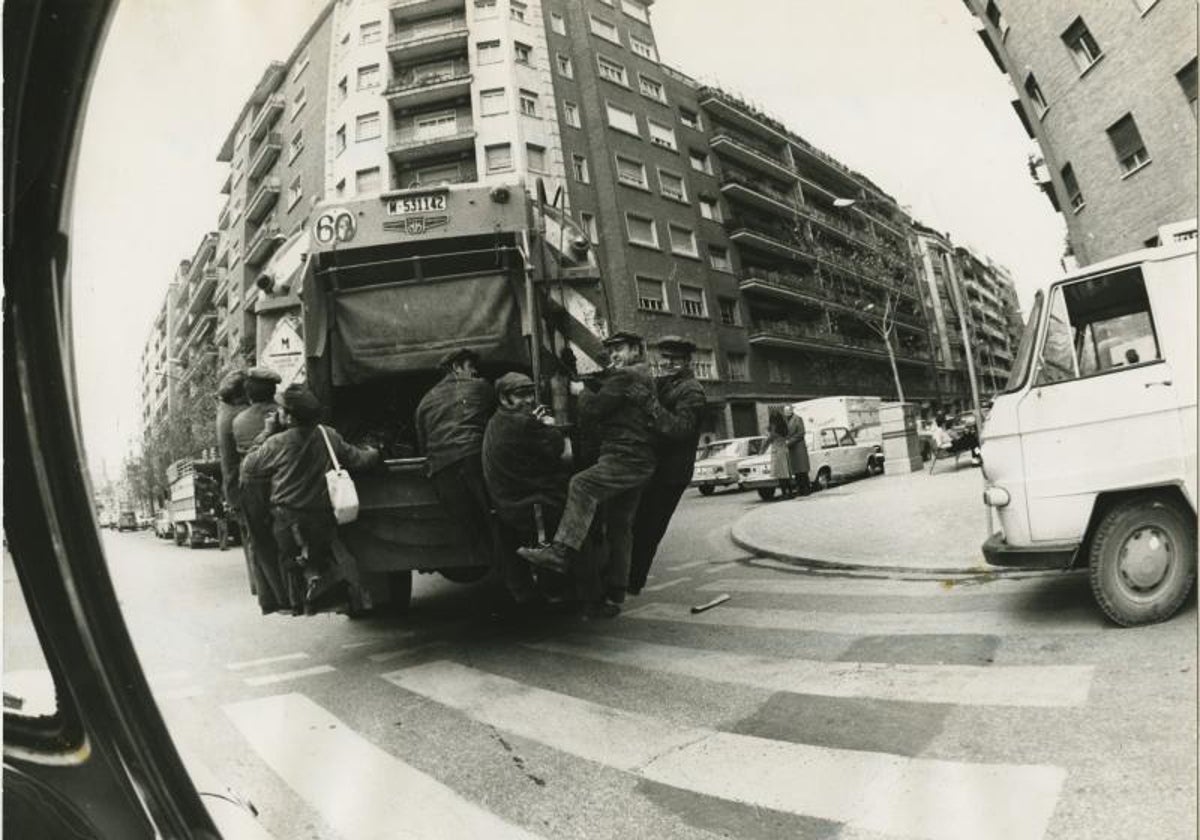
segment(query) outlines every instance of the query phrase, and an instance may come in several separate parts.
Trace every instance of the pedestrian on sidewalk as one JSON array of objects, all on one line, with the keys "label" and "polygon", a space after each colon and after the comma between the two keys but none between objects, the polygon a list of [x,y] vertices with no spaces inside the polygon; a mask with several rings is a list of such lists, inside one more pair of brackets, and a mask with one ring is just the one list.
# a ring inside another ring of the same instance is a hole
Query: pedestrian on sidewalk
[{"label": "pedestrian on sidewalk", "polygon": [[699,429],[706,400],[704,389],[696,379],[691,366],[695,343],[678,336],[665,336],[656,343],[661,367],[655,382],[660,411],[655,416],[657,466],[642,495],[633,525],[633,545],[628,586],[629,594],[638,595],[646,583],[652,562],[681,496],[690,483],[699,443]]},{"label": "pedestrian on sidewalk", "polygon": [[790,499],[794,496],[792,474],[788,446],[788,431],[787,422],[781,409],[773,406],[768,413],[768,425],[764,432],[765,442],[770,458],[771,477],[776,480],[783,499]]},{"label": "pedestrian on sidewalk", "polygon": [[795,492],[802,496],[810,495],[811,489],[809,477],[810,463],[807,447],[806,432],[804,421],[795,411],[792,405],[788,404],[783,406],[783,413],[786,421],[787,431],[786,443],[788,447],[790,466],[794,484]]}]

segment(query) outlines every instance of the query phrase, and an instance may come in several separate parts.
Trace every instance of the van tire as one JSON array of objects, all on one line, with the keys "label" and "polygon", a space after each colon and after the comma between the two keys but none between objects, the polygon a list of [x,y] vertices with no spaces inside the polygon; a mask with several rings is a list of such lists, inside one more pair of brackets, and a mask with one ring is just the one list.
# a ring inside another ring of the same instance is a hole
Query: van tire
[{"label": "van tire", "polygon": [[822,467],[818,472],[815,479],[813,488],[815,492],[828,489],[831,483],[831,470],[827,467]]},{"label": "van tire", "polygon": [[197,529],[193,525],[189,523],[185,525],[187,537],[187,543],[191,549],[198,549],[204,546],[205,542],[205,535]]},{"label": "van tire", "polygon": [[[1143,496],[1118,503],[1104,514],[1093,536],[1089,556],[1089,576],[1094,597],[1105,614],[1115,623],[1126,627],[1165,621],[1179,610],[1191,591],[1196,577],[1197,551],[1194,516],[1177,503],[1159,496]],[[1130,569],[1122,569],[1122,554],[1131,551],[1144,553],[1149,563]],[[1158,564],[1164,565],[1160,574]]]},{"label": "van tire", "polygon": [[715,487],[710,485],[703,485],[698,487],[699,493],[703,496],[711,496],[715,491]]},{"label": "van tire", "polygon": [[777,488],[773,487],[764,487],[762,488],[757,488],[757,492],[760,498],[764,501],[769,501],[774,498]]},{"label": "van tire", "polygon": [[186,527],[183,523],[173,526],[173,539],[176,546],[182,547],[187,540],[187,534]]}]

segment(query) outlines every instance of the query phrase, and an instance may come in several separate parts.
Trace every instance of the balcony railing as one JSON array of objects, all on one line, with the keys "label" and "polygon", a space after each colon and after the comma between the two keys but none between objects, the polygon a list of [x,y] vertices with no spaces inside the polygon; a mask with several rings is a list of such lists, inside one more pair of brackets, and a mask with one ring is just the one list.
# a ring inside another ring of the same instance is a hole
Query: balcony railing
[{"label": "balcony railing", "polygon": [[249,137],[253,140],[259,140],[275,122],[284,111],[286,104],[282,94],[271,94],[260,108],[251,126]]},{"label": "balcony railing", "polygon": [[429,151],[441,151],[464,150],[473,146],[474,140],[476,134],[469,115],[459,113],[455,125],[439,130],[420,129],[410,125],[402,127],[393,133],[388,144],[388,152],[396,156],[407,157],[417,156]]},{"label": "balcony railing", "polygon": [[440,98],[469,93],[469,86],[472,80],[469,64],[466,60],[455,61],[452,67],[426,70],[412,69],[398,75],[384,91],[384,97],[394,102],[401,100],[406,107],[435,101]]},{"label": "balcony railing", "polygon": [[389,54],[402,51],[426,54],[438,51],[442,45],[455,44],[461,40],[465,43],[469,31],[465,17],[454,17],[436,24],[415,27],[398,32],[389,39],[387,46]]},{"label": "balcony railing", "polygon": [[777,209],[782,212],[794,212],[798,209],[794,195],[781,191],[762,179],[757,179],[736,171],[724,168],[721,176],[722,186],[739,186],[786,206]]},{"label": "balcony railing", "polygon": [[782,252],[796,259],[811,261],[816,259],[809,242],[792,229],[784,225],[779,225],[756,220],[748,221],[733,217],[724,223],[731,239],[740,243],[752,246],[766,247],[776,253]]},{"label": "balcony railing", "polygon": [[270,132],[265,135],[248,167],[248,177],[252,180],[256,180],[268,172],[279,156],[283,145],[281,136],[276,132]]},{"label": "balcony railing", "polygon": [[245,259],[246,265],[257,266],[264,262],[283,240],[284,238],[278,226],[273,225],[264,225],[256,232],[247,245]]},{"label": "balcony railing", "polygon": [[457,11],[461,12],[464,8],[464,0],[390,0],[388,7],[393,19],[398,21],[404,19],[425,17]]},{"label": "balcony railing", "polygon": [[728,115],[747,120],[758,128],[767,130],[782,135],[788,134],[784,125],[757,108],[733,94],[714,86],[701,86],[698,92],[699,104],[704,107],[723,112]]},{"label": "balcony railing", "polygon": [[217,224],[218,230],[225,230],[228,226],[231,218],[230,214],[231,206],[231,199],[225,202],[218,216]]},{"label": "balcony railing", "polygon": [[281,189],[279,180],[276,176],[264,179],[247,205],[245,213],[248,220],[256,224],[260,222],[276,203]]},{"label": "balcony railing", "polygon": [[716,134],[710,140],[710,145],[713,151],[734,159],[744,165],[751,166],[779,177],[795,180],[798,176],[790,167],[785,159],[762,144],[753,143],[741,136],[735,136],[726,132]]}]

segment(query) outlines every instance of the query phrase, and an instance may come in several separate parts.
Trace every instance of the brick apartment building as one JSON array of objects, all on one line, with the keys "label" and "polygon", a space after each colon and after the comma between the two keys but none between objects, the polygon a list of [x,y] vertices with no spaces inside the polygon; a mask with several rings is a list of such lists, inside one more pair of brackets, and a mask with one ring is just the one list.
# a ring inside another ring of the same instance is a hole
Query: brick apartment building
[{"label": "brick apartment building", "polygon": [[[389,195],[397,190],[544,179],[550,195],[563,186],[567,208],[588,232],[601,270],[596,316],[607,330],[632,329],[649,337],[683,334],[697,343],[696,370],[711,398],[705,429],[717,434],[758,434],[770,404],[835,394],[896,395],[886,348],[869,320],[889,305],[896,312],[892,344],[908,400],[940,399],[927,307],[922,303],[911,221],[892,198],[773,119],[719,88],[704,86],[659,61],[648,3],[636,0],[335,0],[326,6],[285,62],[272,63],[254,86],[217,157],[229,165],[215,246],[214,341],[223,362],[254,355],[255,279],[279,247],[304,230],[316,200]],[[858,200],[852,208],[834,207],[837,197]]]},{"label": "brick apartment building", "polygon": [[1044,160],[1034,171],[1052,203],[1064,216],[1075,261],[1082,265],[1159,242],[1159,227],[1192,220],[1182,227],[1194,236],[1197,198],[1197,9],[1194,0],[1072,0],[1053,4],[1039,0],[963,0],[980,21],[979,36],[1001,70],[1011,77],[1017,96],[1012,105],[1030,137],[1039,142]]}]

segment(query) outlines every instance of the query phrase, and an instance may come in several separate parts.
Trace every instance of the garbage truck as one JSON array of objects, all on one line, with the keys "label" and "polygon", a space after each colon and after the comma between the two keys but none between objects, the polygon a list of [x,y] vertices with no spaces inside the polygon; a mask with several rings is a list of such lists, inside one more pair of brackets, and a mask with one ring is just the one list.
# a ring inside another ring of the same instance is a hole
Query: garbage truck
[{"label": "garbage truck", "polygon": [[324,418],[350,442],[377,446],[383,454],[383,467],[355,476],[360,505],[357,521],[340,526],[334,554],[348,585],[350,615],[409,606],[413,573],[438,573],[455,582],[471,582],[487,575],[492,558],[474,557],[461,529],[447,517],[434,492],[425,457],[418,450],[413,418],[419,401],[442,375],[437,360],[456,347],[478,352],[481,372],[489,381],[513,369],[533,375],[542,402],[553,402],[560,423],[566,419],[567,374],[597,369],[605,320],[594,302],[597,273],[584,231],[544,196],[540,182],[535,186],[448,186],[397,191],[373,197],[316,206],[309,234],[282,244],[258,280],[256,311],[257,364],[278,370],[286,385],[305,381],[324,406]]}]

